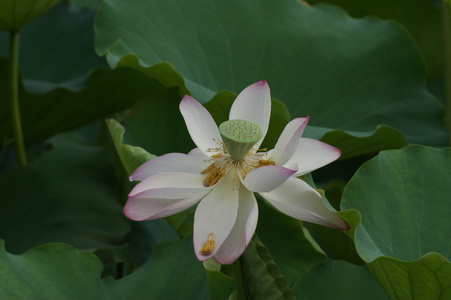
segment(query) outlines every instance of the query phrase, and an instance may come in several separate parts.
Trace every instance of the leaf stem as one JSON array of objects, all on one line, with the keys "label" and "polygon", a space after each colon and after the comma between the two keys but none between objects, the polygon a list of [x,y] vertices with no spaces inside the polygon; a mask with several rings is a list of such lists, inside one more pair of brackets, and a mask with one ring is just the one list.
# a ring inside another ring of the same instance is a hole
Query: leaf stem
[{"label": "leaf stem", "polygon": [[243,275],[241,261],[241,257],[240,257],[232,264],[235,281],[237,289],[237,300],[248,300],[245,284],[243,279]]},{"label": "leaf stem", "polygon": [[447,126],[450,133],[450,146],[451,144],[451,19],[450,4],[443,1],[442,3],[443,7],[442,12],[443,10],[443,26],[444,36],[445,74],[446,96],[446,100],[445,107],[446,111],[445,120]]},{"label": "leaf stem", "polygon": [[8,85],[10,101],[11,115],[12,124],[14,135],[16,154],[19,165],[24,166],[28,163],[27,162],[25,151],[20,113],[18,91],[18,60],[19,52],[18,54],[19,44],[19,30],[10,30],[10,57],[8,75],[9,78]]}]

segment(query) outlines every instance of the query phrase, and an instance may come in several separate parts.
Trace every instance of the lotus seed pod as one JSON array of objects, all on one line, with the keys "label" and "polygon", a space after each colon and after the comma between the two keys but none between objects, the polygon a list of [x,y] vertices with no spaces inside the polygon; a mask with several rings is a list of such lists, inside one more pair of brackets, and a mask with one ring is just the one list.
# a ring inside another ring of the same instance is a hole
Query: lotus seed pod
[{"label": "lotus seed pod", "polygon": [[228,152],[232,158],[237,161],[241,161],[247,154],[252,147],[259,141],[263,134],[259,126],[249,121],[236,119],[223,122],[219,127],[219,131],[227,148]]}]

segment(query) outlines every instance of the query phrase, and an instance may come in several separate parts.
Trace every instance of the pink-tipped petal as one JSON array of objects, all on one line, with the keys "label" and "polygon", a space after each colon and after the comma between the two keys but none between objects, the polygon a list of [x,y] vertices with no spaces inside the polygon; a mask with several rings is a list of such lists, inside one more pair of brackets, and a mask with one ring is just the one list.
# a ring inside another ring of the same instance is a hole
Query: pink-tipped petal
[{"label": "pink-tipped petal", "polygon": [[194,156],[178,153],[170,153],[155,158],[143,164],[134,171],[130,176],[130,180],[142,181],[152,176],[160,173],[171,172],[184,172],[189,173],[198,174],[204,169],[208,166],[208,162],[204,161],[209,157],[204,156]]},{"label": "pink-tipped petal", "polygon": [[210,156],[213,154],[207,150],[219,147],[218,146],[217,142],[221,140],[217,125],[210,114],[205,108],[205,107],[189,95],[185,95],[181,102],[179,107],[186,124],[187,128],[192,139],[198,148],[203,151],[206,155]]},{"label": "pink-tipped petal", "polygon": [[222,264],[232,264],[235,260],[239,258],[246,248],[253,235],[254,235],[257,224],[258,216],[258,206],[254,194],[243,186],[240,186],[239,195],[239,206],[238,213],[235,224],[231,232],[225,241],[215,254],[214,259]]},{"label": "pink-tipped petal", "polygon": [[[194,235],[193,240],[195,253],[199,261],[203,261],[215,255],[229,235],[235,223],[238,211],[239,194],[239,190],[233,188],[234,184],[234,177],[232,173],[228,173],[199,204],[196,210],[194,220]],[[207,241],[210,234],[214,236],[214,247],[209,254],[202,254],[200,251]]]},{"label": "pink-tipped petal", "polygon": [[268,193],[261,193],[262,196],[272,204],[275,208],[288,215],[297,219],[322,225],[338,229],[345,230],[349,230],[349,225],[335,213],[331,211],[326,207],[320,194],[303,181],[296,178],[290,178],[276,189]]},{"label": "pink-tipped petal", "polygon": [[260,145],[267,132],[268,128],[271,110],[271,102],[270,89],[266,81],[261,81],[251,85],[246,88],[238,95],[231,108],[229,116],[229,120],[240,119],[250,121],[258,125],[262,131],[263,135],[261,139],[257,144]]},{"label": "pink-tipped petal", "polygon": [[160,188],[204,188],[203,182],[204,176],[200,174],[196,174],[179,172],[172,173],[163,173],[154,175],[146,179],[135,186],[129,194],[129,198],[148,190]]},{"label": "pink-tipped petal", "polygon": [[294,119],[286,125],[276,144],[275,148],[271,154],[273,159],[277,165],[284,165],[288,161],[289,161],[295,152],[298,146],[299,141],[308,122],[309,118],[298,118]]},{"label": "pink-tipped petal", "polygon": [[274,190],[290,177],[297,172],[297,168],[293,169],[289,169],[281,166],[273,165],[268,165],[255,169],[247,174],[243,182],[246,188],[254,192],[268,192]]},{"label": "pink-tipped petal", "polygon": [[196,204],[199,200],[203,198],[208,191],[205,188],[204,192],[190,196],[190,197],[179,199],[153,198],[129,198],[124,208],[124,214],[130,219],[137,221],[156,219],[166,217],[185,210]]},{"label": "pink-tipped petal", "polygon": [[339,158],[341,154],[340,150],[334,147],[320,141],[308,138],[301,138],[299,142],[298,146],[295,152],[291,158],[288,162],[283,165],[290,166],[297,163],[299,169],[297,173],[293,176],[297,177],[308,173],[326,165],[334,161]]},{"label": "pink-tipped petal", "polygon": [[212,188],[205,188],[202,183],[203,176],[186,173],[165,173],[152,176],[138,184],[130,193],[126,204],[124,208],[124,213],[128,218],[139,221],[144,220],[160,218],[168,216],[184,210],[195,204],[209,192]]}]

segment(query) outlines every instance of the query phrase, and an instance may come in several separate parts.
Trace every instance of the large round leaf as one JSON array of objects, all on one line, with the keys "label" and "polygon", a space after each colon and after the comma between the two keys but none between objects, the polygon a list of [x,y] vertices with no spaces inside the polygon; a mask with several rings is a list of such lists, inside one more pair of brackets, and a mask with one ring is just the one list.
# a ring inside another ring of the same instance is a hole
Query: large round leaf
[{"label": "large round leaf", "polygon": [[313,4],[320,2],[334,4],[342,7],[353,17],[359,18],[370,15],[376,16],[387,19],[393,19],[401,23],[409,32],[418,44],[424,55],[428,65],[428,75],[431,77],[437,77],[442,76],[446,68],[443,68],[445,56],[437,54],[444,52],[443,45],[443,26],[442,22],[440,1],[430,0],[369,0],[365,1],[355,0],[308,0],[306,1]]},{"label": "large round leaf", "polygon": [[124,54],[134,52],[145,67],[161,61],[169,61],[183,74],[188,88],[196,99],[205,101],[213,97],[216,91],[224,89],[237,93],[250,84],[263,79],[268,80],[273,96],[287,105],[293,117],[311,115],[310,124],[326,128],[360,131],[372,131],[378,124],[386,124],[401,130],[410,142],[438,145],[448,142],[440,111],[440,102],[428,93],[425,87],[425,75],[421,54],[403,28],[391,21],[382,21],[376,18],[352,19],[340,9],[324,5],[309,7],[295,0],[270,1],[266,0],[238,1],[202,0],[191,1],[177,0],[133,0],[125,2],[120,0],[106,0],[101,5],[96,20],[96,49],[99,54],[106,54],[110,65],[114,66]]},{"label": "large round leaf", "polygon": [[[451,213],[451,149],[437,149],[420,146],[412,146],[399,150],[384,151],[362,166],[348,184],[344,192],[341,205],[342,209],[357,209],[361,216],[361,222],[358,226],[360,216],[357,212],[345,211],[343,215],[353,227],[357,226],[354,237],[357,250],[362,259],[369,263],[374,273],[390,295],[399,295],[410,297],[424,297],[424,299],[436,299],[437,295],[451,295],[451,265],[450,261],[451,224],[449,217]],[[422,282],[427,283],[428,288],[424,290]]]},{"label": "large round leaf", "polygon": [[4,299],[34,299],[38,300],[53,299],[66,299],[70,300],[83,299],[105,299],[103,289],[96,287],[100,281],[100,275],[102,271],[102,263],[91,253],[83,252],[65,244],[53,244],[36,247],[21,255],[14,255],[5,251],[4,245],[4,241],[0,239],[0,279],[2,283],[0,286],[0,293]]},{"label": "large round leaf", "polygon": [[[90,253],[83,252],[64,244],[50,244],[37,247],[30,250],[22,255],[13,255],[6,252],[2,241],[0,239],[0,294],[3,299],[31,299],[38,300],[59,299],[76,300],[129,299],[133,300],[150,299],[209,299],[206,275],[202,263],[198,262],[193,252],[192,238],[163,243],[155,247],[147,262],[134,273],[119,280],[114,280],[110,277],[101,280],[102,264],[95,256]],[[225,288],[215,285],[218,290]]]},{"label": "large round leaf", "polygon": [[[407,145],[404,135],[392,127],[381,125],[376,127],[375,131],[366,132],[358,131],[346,131],[308,125],[304,133],[305,137],[319,139],[340,149],[342,154],[341,159],[362,155],[388,149],[394,149],[403,147]],[[153,153],[161,152],[161,150],[174,151],[174,147],[170,148],[162,146],[162,139],[158,139],[158,135],[164,138],[171,136],[151,129],[143,129],[152,125],[147,123],[158,123],[159,128],[165,130],[165,126],[160,126],[166,121],[158,122],[161,115],[162,107],[161,103],[148,112],[143,105],[135,106],[134,111],[141,116],[138,131],[133,134],[137,138],[130,142],[148,149]],[[132,54],[127,54],[121,58],[116,67],[129,67],[140,71],[156,79],[168,87],[179,87],[181,93],[190,93],[186,88],[183,77],[169,63],[159,63],[146,68],[139,65],[138,58]],[[262,145],[264,147],[273,148],[283,129],[290,119],[290,114],[286,106],[276,99],[272,99],[271,117],[268,132]],[[218,125],[228,119],[228,115],[236,95],[227,91],[220,91],[209,101],[205,105]],[[159,142],[157,146],[154,142],[155,137]],[[179,111],[170,113],[173,114],[179,115]],[[152,149],[148,147],[149,143],[153,145]],[[153,113],[155,117],[148,117]],[[125,139],[131,136],[126,134]],[[128,131],[131,128],[126,125]]]},{"label": "large round leaf", "polygon": [[372,275],[366,266],[357,266],[344,261],[339,261],[331,260],[314,267],[296,283],[293,289],[299,299],[308,300],[332,299],[336,300],[363,299],[369,300],[372,299],[377,300],[390,299]]},{"label": "large round leaf", "polygon": [[65,242],[84,249],[111,247],[120,244],[129,230],[131,223],[122,213],[122,206],[117,199],[117,183],[112,163],[104,148],[85,146],[75,142],[58,139],[60,145],[25,167],[10,170],[0,175],[0,204],[2,208],[0,212],[0,237],[6,241],[6,246],[9,251],[15,253],[23,252],[34,246],[50,242]]},{"label": "large round leaf", "polygon": [[[58,88],[44,94],[33,94],[20,87],[21,117],[25,143],[32,143],[49,137],[55,134],[66,131],[107,116],[119,110],[130,107],[143,96],[163,90],[166,88],[145,74],[129,68],[119,68],[115,70],[106,70],[98,69],[92,72],[85,85],[80,91],[74,91],[64,88]],[[6,94],[0,94],[0,135],[12,139],[12,125]],[[0,71],[0,89],[4,88],[6,82],[4,79],[6,74]],[[0,59],[0,70],[6,65],[5,61]],[[0,146],[5,141],[1,139]]]}]

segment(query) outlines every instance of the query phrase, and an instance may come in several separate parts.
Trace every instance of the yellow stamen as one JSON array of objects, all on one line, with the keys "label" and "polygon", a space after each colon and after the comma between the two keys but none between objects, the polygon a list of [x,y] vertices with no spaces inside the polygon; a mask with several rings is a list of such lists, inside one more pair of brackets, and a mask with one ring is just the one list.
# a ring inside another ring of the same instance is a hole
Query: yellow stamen
[{"label": "yellow stamen", "polygon": [[275,165],[275,162],[271,159],[266,160],[262,159],[259,161],[259,165],[255,168],[258,168],[264,166],[271,165]]},{"label": "yellow stamen", "polygon": [[215,161],[211,165],[201,172],[202,175],[208,174],[207,175],[203,181],[203,183],[205,187],[209,187],[214,185],[220,181],[226,174],[227,167],[220,163]]},{"label": "yellow stamen", "polygon": [[215,237],[213,233],[209,233],[207,239],[206,243],[204,245],[200,250],[199,253],[205,256],[206,256],[212,253],[214,249],[215,245]]},{"label": "yellow stamen", "polygon": [[[213,162],[205,169],[200,173],[206,176],[202,183],[206,187],[211,187],[218,183],[229,171],[233,170],[236,174],[237,178],[234,179],[234,182],[240,182],[235,180],[237,179],[243,180],[250,171],[260,167],[275,164],[271,159],[263,159],[264,153],[256,153],[251,149],[246,155],[243,160],[237,161],[232,159],[230,155],[227,153],[227,149],[223,143],[216,140],[214,141],[222,146],[217,148],[209,148],[207,152],[217,152],[217,154],[212,155],[210,160],[207,160]],[[259,149],[256,151],[265,151],[268,149]]]}]

